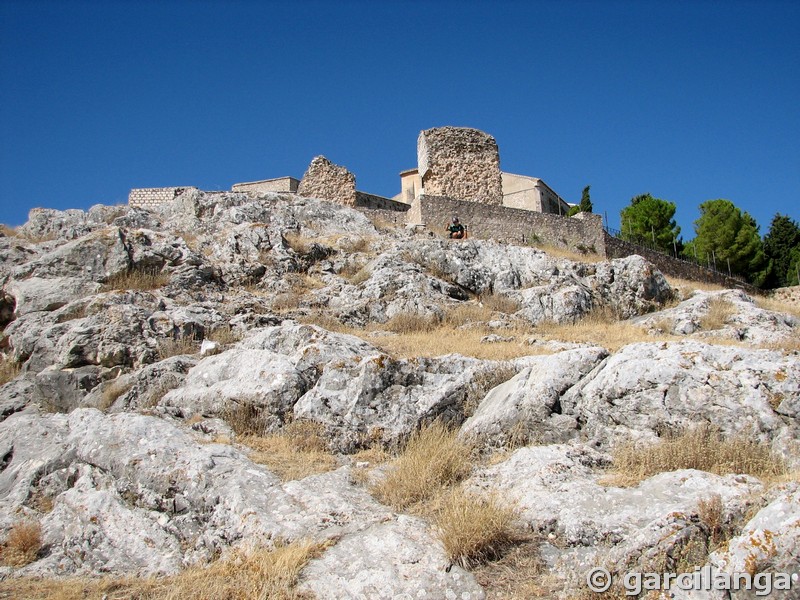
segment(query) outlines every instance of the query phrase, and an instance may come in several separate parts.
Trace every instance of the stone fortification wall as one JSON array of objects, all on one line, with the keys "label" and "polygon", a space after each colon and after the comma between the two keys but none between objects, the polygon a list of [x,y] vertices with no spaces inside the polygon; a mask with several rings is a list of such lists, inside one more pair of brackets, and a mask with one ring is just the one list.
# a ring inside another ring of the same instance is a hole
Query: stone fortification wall
[{"label": "stone fortification wall", "polygon": [[418,138],[418,169],[425,195],[430,196],[442,196],[493,205],[502,205],[503,195],[498,146],[494,138],[488,134],[475,129],[451,127],[441,127],[422,131]]},{"label": "stone fortification wall", "polygon": [[407,215],[412,205],[406,203],[383,197],[356,191],[356,204],[355,208],[360,211],[377,224],[382,222],[398,226],[404,225],[408,222]]},{"label": "stone fortification wall", "polygon": [[233,185],[231,190],[235,192],[252,192],[259,193],[264,192],[287,193],[295,193],[297,192],[300,181],[292,177],[277,178],[259,181],[239,183]]},{"label": "stone fortification wall", "polygon": [[352,207],[356,205],[355,175],[342,166],[335,165],[323,156],[317,156],[312,160],[297,189],[297,194],[306,197],[311,197],[325,200]]},{"label": "stone fortification wall", "polygon": [[153,208],[162,204],[170,202],[180,195],[190,190],[197,190],[197,187],[183,187],[145,188],[136,188],[131,190],[129,194],[128,202],[130,206],[141,208]]},{"label": "stone fortification wall", "polygon": [[605,236],[600,215],[584,214],[582,218],[571,218],[500,206],[496,206],[442,197],[432,197],[425,195],[413,202],[407,218],[410,224],[423,224],[429,229],[442,235],[453,216],[457,215],[462,223],[467,227],[470,237],[482,239],[491,238],[517,243],[545,244],[580,251],[591,251],[605,255]]},{"label": "stone fortification wall", "polygon": [[605,239],[606,255],[608,259],[620,258],[636,254],[641,256],[651,262],[663,273],[670,276],[690,280],[716,284],[729,288],[739,288],[750,294],[763,294],[763,291],[741,280],[688,261],[682,260],[620,239],[605,233]]}]

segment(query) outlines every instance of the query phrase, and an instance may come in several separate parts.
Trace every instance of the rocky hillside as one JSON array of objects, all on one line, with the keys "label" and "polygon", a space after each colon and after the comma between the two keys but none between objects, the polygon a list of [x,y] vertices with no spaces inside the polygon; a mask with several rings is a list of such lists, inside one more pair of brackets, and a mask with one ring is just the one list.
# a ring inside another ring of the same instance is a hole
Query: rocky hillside
[{"label": "rocky hillside", "polygon": [[[376,226],[360,212],[321,201],[290,196],[194,192],[152,212],[121,206],[64,211],[34,210],[26,224],[0,236],[0,323],[3,327],[0,374],[0,597],[84,597],[485,598],[586,598],[586,573],[595,565],[619,576],[632,571],[678,572],[707,564],[726,572],[800,572],[800,359],[800,320],[792,304],[749,297],[738,290],[702,290],[671,284],[645,260],[637,256],[606,262],[549,254],[541,249],[477,240],[450,242],[431,234]],[[727,598],[722,591],[691,598]],[[774,598],[798,597],[779,589]]]}]

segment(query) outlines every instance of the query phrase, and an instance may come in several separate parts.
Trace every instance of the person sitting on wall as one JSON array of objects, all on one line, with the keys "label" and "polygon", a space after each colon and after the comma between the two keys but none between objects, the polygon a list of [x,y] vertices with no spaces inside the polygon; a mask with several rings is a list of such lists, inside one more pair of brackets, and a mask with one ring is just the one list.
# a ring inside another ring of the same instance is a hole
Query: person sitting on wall
[{"label": "person sitting on wall", "polygon": [[465,228],[459,221],[458,217],[454,216],[451,224],[446,228],[449,233],[449,238],[454,239],[462,239],[466,237],[466,232]]}]

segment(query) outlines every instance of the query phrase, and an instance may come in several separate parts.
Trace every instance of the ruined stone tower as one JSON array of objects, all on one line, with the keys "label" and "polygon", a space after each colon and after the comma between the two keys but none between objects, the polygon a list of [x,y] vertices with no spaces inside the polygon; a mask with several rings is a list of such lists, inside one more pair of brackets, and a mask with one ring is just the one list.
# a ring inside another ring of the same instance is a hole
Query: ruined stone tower
[{"label": "ruined stone tower", "polygon": [[425,195],[446,197],[502,206],[503,196],[498,145],[491,135],[475,129],[454,127],[447,126],[425,130],[420,133],[417,144],[418,169]]}]

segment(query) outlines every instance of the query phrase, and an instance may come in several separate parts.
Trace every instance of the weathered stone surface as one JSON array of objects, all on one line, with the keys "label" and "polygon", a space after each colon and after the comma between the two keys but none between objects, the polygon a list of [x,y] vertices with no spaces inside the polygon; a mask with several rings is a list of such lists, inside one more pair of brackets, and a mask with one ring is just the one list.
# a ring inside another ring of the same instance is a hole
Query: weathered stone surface
[{"label": "weathered stone surface", "polygon": [[343,538],[320,558],[312,561],[303,571],[300,590],[312,592],[319,600],[347,598],[370,598],[391,600],[397,598],[439,598],[473,600],[485,598],[485,594],[472,575],[459,567],[450,565],[440,544],[431,534],[425,522],[414,517],[400,516],[395,520],[374,525],[364,531]]},{"label": "weathered stone surface", "polygon": [[608,355],[607,351],[601,348],[566,350],[552,355],[531,357],[532,365],[519,372],[515,377],[491,390],[482,401],[472,417],[465,422],[461,430],[461,435],[470,438],[477,438],[485,445],[502,447],[510,443],[532,443],[543,444],[563,442],[577,435],[578,422],[574,416],[562,414],[561,397],[568,389],[586,375]]},{"label": "weathered stone surface", "polygon": [[355,176],[344,167],[335,165],[323,156],[317,156],[311,162],[298,187],[298,195],[326,200],[347,206],[355,206],[356,199]]},{"label": "weathered stone surface", "polygon": [[[686,335],[701,339],[716,338],[731,339],[756,345],[773,343],[780,344],[800,335],[800,319],[792,315],[763,309],[757,306],[753,299],[740,290],[728,290],[708,292],[697,290],[693,295],[676,306],[636,318],[633,322],[653,329],[677,335]],[[715,310],[724,318],[723,322],[717,323],[718,319],[708,314]]]},{"label": "weathered stone surface", "polygon": [[796,415],[800,398],[800,363],[792,356],[785,356],[778,351],[756,350],[733,346],[719,346],[696,342],[679,343],[637,343],[624,347],[561,396],[562,414],[575,416],[582,425],[582,433],[607,446],[624,441],[636,440],[655,441],[662,431],[679,431],[704,423],[714,426],[727,436],[746,435],[770,444],[775,450],[796,461],[797,457],[792,449],[800,437]]},{"label": "weathered stone surface", "polygon": [[420,133],[417,145],[418,167],[425,195],[442,196],[496,205],[502,205],[502,182],[499,161],[499,150],[494,137],[476,129],[453,127],[448,126],[425,130]]}]

